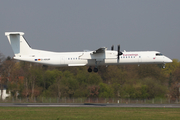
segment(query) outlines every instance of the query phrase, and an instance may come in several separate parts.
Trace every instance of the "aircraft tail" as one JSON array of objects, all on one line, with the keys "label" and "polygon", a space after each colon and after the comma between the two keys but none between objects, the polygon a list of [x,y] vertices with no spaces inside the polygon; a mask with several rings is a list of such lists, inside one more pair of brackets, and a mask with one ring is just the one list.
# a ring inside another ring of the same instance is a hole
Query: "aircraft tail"
[{"label": "aircraft tail", "polygon": [[23,35],[25,34],[22,32],[5,32],[5,34],[7,37],[12,48],[15,55],[15,57],[20,57],[25,55],[29,55],[32,49],[31,48],[24,38]]}]

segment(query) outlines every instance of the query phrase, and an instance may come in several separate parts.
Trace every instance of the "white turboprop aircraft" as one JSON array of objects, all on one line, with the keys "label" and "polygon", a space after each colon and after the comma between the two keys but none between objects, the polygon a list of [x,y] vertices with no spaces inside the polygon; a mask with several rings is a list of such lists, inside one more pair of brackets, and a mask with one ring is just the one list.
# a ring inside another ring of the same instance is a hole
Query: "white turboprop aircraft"
[{"label": "white turboprop aircraft", "polygon": [[74,52],[53,52],[34,49],[31,48],[26,41],[23,36],[25,34],[22,32],[6,32],[5,34],[7,37],[15,54],[14,59],[31,62],[44,64],[48,65],[63,66],[89,66],[88,71],[88,72],[92,72],[92,66],[95,66],[93,70],[95,72],[99,71],[98,70],[98,66],[101,65],[108,65],[129,64],[161,64],[165,65],[165,63],[169,63],[173,61],[159,52],[155,51],[149,51],[129,52],[125,52],[127,51],[121,52],[120,49],[120,45],[118,45],[118,50],[113,52],[114,46],[111,47],[111,50],[107,50],[107,48],[103,47],[98,49],[94,51]]}]

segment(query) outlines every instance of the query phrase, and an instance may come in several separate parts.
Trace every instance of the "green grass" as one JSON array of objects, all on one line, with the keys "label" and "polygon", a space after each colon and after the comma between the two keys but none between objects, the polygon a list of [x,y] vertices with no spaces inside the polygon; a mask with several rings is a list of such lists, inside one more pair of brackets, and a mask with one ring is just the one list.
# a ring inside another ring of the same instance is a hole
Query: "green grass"
[{"label": "green grass", "polygon": [[32,107],[0,107],[0,120],[70,120],[74,119],[79,120],[83,119],[84,120],[118,120],[122,119],[129,120],[156,120],[179,120],[180,118],[180,108],[114,108],[104,107],[106,108],[98,107],[88,107],[90,108],[82,107]]}]

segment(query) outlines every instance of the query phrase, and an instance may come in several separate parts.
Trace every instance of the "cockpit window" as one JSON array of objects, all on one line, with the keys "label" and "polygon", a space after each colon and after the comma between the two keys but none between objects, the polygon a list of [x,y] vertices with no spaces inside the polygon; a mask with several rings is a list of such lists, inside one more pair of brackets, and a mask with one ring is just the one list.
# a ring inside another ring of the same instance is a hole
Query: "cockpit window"
[{"label": "cockpit window", "polygon": [[162,56],[164,55],[160,53],[156,53],[156,56]]}]

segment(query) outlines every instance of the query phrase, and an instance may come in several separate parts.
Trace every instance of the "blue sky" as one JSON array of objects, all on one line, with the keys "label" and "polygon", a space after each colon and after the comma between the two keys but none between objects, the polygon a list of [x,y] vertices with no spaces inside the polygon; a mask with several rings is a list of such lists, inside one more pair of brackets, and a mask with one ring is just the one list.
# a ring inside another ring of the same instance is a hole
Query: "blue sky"
[{"label": "blue sky", "polygon": [[4,1],[0,1],[0,17],[1,15],[0,24],[0,52],[7,56],[13,57],[13,52],[4,33],[9,31],[18,32],[24,32],[26,39],[32,48],[46,50],[63,52],[66,51],[74,51],[95,50],[101,47],[107,47],[110,48],[114,44],[116,50],[119,43],[121,46],[121,50],[132,51],[158,51],[173,59],[180,59],[180,53],[179,55],[180,47],[180,1],[178,0],[106,0],[43,0],[33,0],[29,1],[17,0],[6,0]]}]

